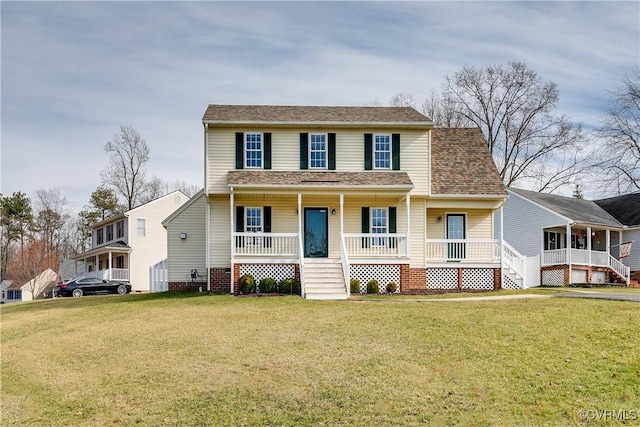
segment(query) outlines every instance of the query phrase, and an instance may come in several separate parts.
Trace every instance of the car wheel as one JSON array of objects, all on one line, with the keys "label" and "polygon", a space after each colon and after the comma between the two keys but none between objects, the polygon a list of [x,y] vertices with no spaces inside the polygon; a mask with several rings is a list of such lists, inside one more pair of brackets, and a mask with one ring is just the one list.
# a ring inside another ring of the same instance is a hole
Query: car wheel
[{"label": "car wheel", "polygon": [[83,295],[83,290],[79,288],[77,288],[72,291],[72,296],[75,297],[82,297]]},{"label": "car wheel", "polygon": [[122,284],[117,287],[117,293],[122,295],[127,293],[127,286]]}]

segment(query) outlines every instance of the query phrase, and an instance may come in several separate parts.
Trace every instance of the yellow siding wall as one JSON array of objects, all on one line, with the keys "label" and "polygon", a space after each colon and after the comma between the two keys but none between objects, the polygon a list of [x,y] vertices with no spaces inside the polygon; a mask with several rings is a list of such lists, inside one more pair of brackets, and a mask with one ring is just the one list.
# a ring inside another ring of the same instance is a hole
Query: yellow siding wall
[{"label": "yellow siding wall", "polygon": [[[206,218],[206,199],[203,194],[171,221],[167,228],[168,252],[168,280],[171,282],[177,282],[186,281],[191,269],[197,269],[200,275],[206,275],[206,264],[205,260],[206,248],[206,226],[205,222]],[[181,233],[187,233],[187,238],[183,239],[179,238]]]},{"label": "yellow siding wall", "polygon": [[[493,239],[492,224],[492,210],[486,209],[463,210],[451,209],[427,209],[427,239],[442,239],[446,238],[446,233],[445,229],[446,221],[446,214],[457,214],[461,213],[466,214],[466,235],[467,239]],[[438,222],[437,219],[440,215],[442,218],[442,222]]]},{"label": "yellow siding wall", "polygon": [[230,267],[231,249],[230,251],[231,240],[230,233],[231,229],[230,222],[229,197],[209,197],[210,207],[210,217],[211,267],[214,268]]},{"label": "yellow siding wall", "polygon": [[401,133],[401,170],[409,174],[415,186],[412,194],[419,195],[427,195],[429,190],[429,172],[428,168],[429,138],[428,132],[388,130],[374,131],[367,129],[343,130],[306,128],[302,129],[258,129],[240,128],[236,129],[210,129],[208,133],[208,151],[209,155],[207,184],[209,193],[228,193],[226,172],[235,169],[235,133],[249,130],[272,132],[272,171],[290,171],[299,170],[299,132],[336,132],[336,171],[364,171],[364,152],[363,137],[364,133]]}]

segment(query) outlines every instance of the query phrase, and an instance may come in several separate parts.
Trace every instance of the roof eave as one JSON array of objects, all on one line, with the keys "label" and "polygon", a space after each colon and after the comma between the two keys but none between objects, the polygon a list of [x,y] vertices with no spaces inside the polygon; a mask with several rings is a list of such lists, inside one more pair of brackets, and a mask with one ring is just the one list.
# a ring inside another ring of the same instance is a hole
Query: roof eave
[{"label": "roof eave", "polygon": [[236,125],[240,126],[245,125],[258,126],[256,125],[269,126],[314,126],[369,127],[373,126],[384,127],[405,127],[428,128],[435,126],[434,121],[407,122],[405,121],[396,122],[360,121],[355,122],[345,121],[239,121],[217,120],[203,120],[202,124],[213,125]]}]

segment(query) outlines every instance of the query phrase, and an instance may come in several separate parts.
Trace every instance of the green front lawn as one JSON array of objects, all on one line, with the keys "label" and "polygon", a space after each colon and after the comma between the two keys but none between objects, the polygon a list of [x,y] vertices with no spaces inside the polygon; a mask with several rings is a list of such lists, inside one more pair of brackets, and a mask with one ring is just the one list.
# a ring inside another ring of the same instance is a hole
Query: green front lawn
[{"label": "green front lawn", "polygon": [[495,301],[422,303],[378,303],[306,301],[296,297],[248,298],[176,293],[168,294],[91,297],[22,303],[2,306],[2,425],[414,425],[573,425],[594,422],[580,419],[580,410],[626,410],[627,419],[640,412],[640,303],[556,298]]}]

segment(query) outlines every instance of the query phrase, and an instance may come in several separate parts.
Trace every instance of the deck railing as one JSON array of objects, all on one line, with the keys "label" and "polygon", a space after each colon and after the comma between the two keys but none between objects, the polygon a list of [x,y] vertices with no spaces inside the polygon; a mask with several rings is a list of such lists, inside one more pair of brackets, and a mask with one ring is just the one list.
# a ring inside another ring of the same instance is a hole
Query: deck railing
[{"label": "deck railing", "polygon": [[[609,266],[609,254],[603,251],[591,250],[591,251],[580,249],[571,249],[571,264],[583,265],[600,266],[606,267]],[[542,266],[567,264],[567,249],[547,250],[543,251]]]},{"label": "deck railing", "polygon": [[109,280],[114,280],[129,281],[129,270],[121,268],[112,268],[110,269],[106,269],[88,272],[81,275],[84,277],[94,277]]},{"label": "deck railing", "polygon": [[365,258],[369,257],[373,258],[380,257],[402,258],[407,256],[407,250],[406,243],[407,241],[406,234],[386,233],[344,233],[343,236],[346,252],[349,258]]},{"label": "deck railing", "polygon": [[426,257],[428,262],[464,262],[487,263],[495,263],[500,262],[500,240],[450,239],[427,239],[426,244]]}]

